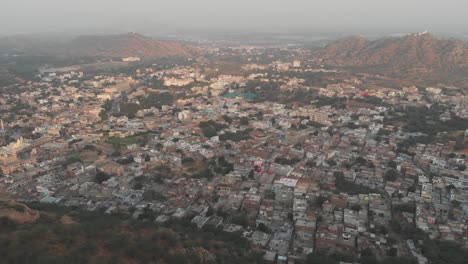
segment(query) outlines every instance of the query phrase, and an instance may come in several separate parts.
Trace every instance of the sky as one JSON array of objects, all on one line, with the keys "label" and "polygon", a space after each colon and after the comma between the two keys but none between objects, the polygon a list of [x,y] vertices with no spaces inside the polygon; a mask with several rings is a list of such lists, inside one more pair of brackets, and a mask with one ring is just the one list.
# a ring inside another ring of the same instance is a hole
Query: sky
[{"label": "sky", "polygon": [[90,0],[0,0],[0,35],[39,33],[61,33],[78,34],[99,32],[104,33],[127,32],[132,31],[144,33],[205,31],[282,33],[293,32],[304,32],[313,33],[334,32],[360,34],[380,32],[385,33],[401,33],[418,32],[426,30],[442,33],[462,33],[468,29],[468,0],[260,0]]}]

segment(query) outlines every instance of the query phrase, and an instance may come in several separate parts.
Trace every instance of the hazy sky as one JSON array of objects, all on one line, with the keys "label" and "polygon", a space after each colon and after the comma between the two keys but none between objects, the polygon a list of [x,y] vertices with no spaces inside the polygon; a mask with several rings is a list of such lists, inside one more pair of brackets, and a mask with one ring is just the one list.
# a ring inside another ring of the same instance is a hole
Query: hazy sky
[{"label": "hazy sky", "polygon": [[468,0],[263,0],[91,0],[0,0],[0,34],[69,32],[74,33],[99,32],[124,32],[128,31],[149,32],[170,31],[174,29],[185,30],[212,30],[270,32],[306,31],[311,32],[346,32],[353,33],[386,32],[390,33],[422,31],[426,29],[435,32],[462,32],[468,30]]}]

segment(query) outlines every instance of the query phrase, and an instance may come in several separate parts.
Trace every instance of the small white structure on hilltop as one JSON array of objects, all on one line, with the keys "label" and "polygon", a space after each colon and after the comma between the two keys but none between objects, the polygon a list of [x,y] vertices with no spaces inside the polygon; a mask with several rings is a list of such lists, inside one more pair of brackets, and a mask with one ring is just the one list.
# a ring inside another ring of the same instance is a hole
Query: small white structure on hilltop
[{"label": "small white structure on hilltop", "polygon": [[122,58],[122,61],[127,62],[135,62],[140,61],[140,57],[125,57],[127,58]]}]

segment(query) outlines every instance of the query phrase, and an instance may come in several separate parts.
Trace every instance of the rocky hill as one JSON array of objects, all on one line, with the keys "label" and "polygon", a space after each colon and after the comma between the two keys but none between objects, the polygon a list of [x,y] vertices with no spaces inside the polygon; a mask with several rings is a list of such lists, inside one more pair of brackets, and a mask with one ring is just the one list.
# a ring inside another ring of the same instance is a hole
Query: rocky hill
[{"label": "rocky hill", "polygon": [[179,56],[183,57],[190,56],[196,51],[192,48],[173,41],[165,41],[157,40],[134,33],[127,33],[129,34],[94,36],[80,36],[71,40],[59,41],[39,39],[34,39],[22,37],[12,37],[0,39],[0,53],[10,53],[34,55],[66,56],[81,57],[96,57],[117,58],[135,56],[148,58],[161,57]]},{"label": "rocky hill", "polygon": [[448,39],[440,39],[428,33],[418,33],[409,35],[399,38],[386,38],[371,41],[361,37],[353,37],[345,38],[329,44],[323,48],[316,51],[315,56],[320,60],[322,64],[336,66],[350,66],[357,67],[361,69],[383,74],[406,77],[438,79],[455,79],[461,81],[467,78],[468,70],[468,43],[460,40]]},{"label": "rocky hill", "polygon": [[60,52],[66,54],[81,56],[117,57],[127,57],[131,56],[148,57],[186,56],[190,56],[194,50],[177,42],[171,41],[164,41],[156,40],[134,33],[128,33],[130,34],[105,36],[82,36],[65,43]]}]

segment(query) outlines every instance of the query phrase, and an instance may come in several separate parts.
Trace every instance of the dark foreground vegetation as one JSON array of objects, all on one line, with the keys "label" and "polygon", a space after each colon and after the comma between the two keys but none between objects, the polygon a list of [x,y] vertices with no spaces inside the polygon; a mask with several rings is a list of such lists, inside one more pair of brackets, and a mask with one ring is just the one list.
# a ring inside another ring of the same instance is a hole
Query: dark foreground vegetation
[{"label": "dark foreground vegetation", "polygon": [[151,221],[133,220],[127,215],[115,214],[111,215],[99,212],[87,212],[76,209],[66,208],[40,204],[31,204],[32,209],[40,209],[41,217],[33,224],[18,224],[5,218],[0,218],[0,263],[70,263],[169,263],[173,264],[182,263],[259,263],[260,253],[252,251],[247,240],[237,233],[227,233],[215,228],[205,228],[201,230],[191,225],[189,219],[172,220],[167,224],[157,225]]}]

